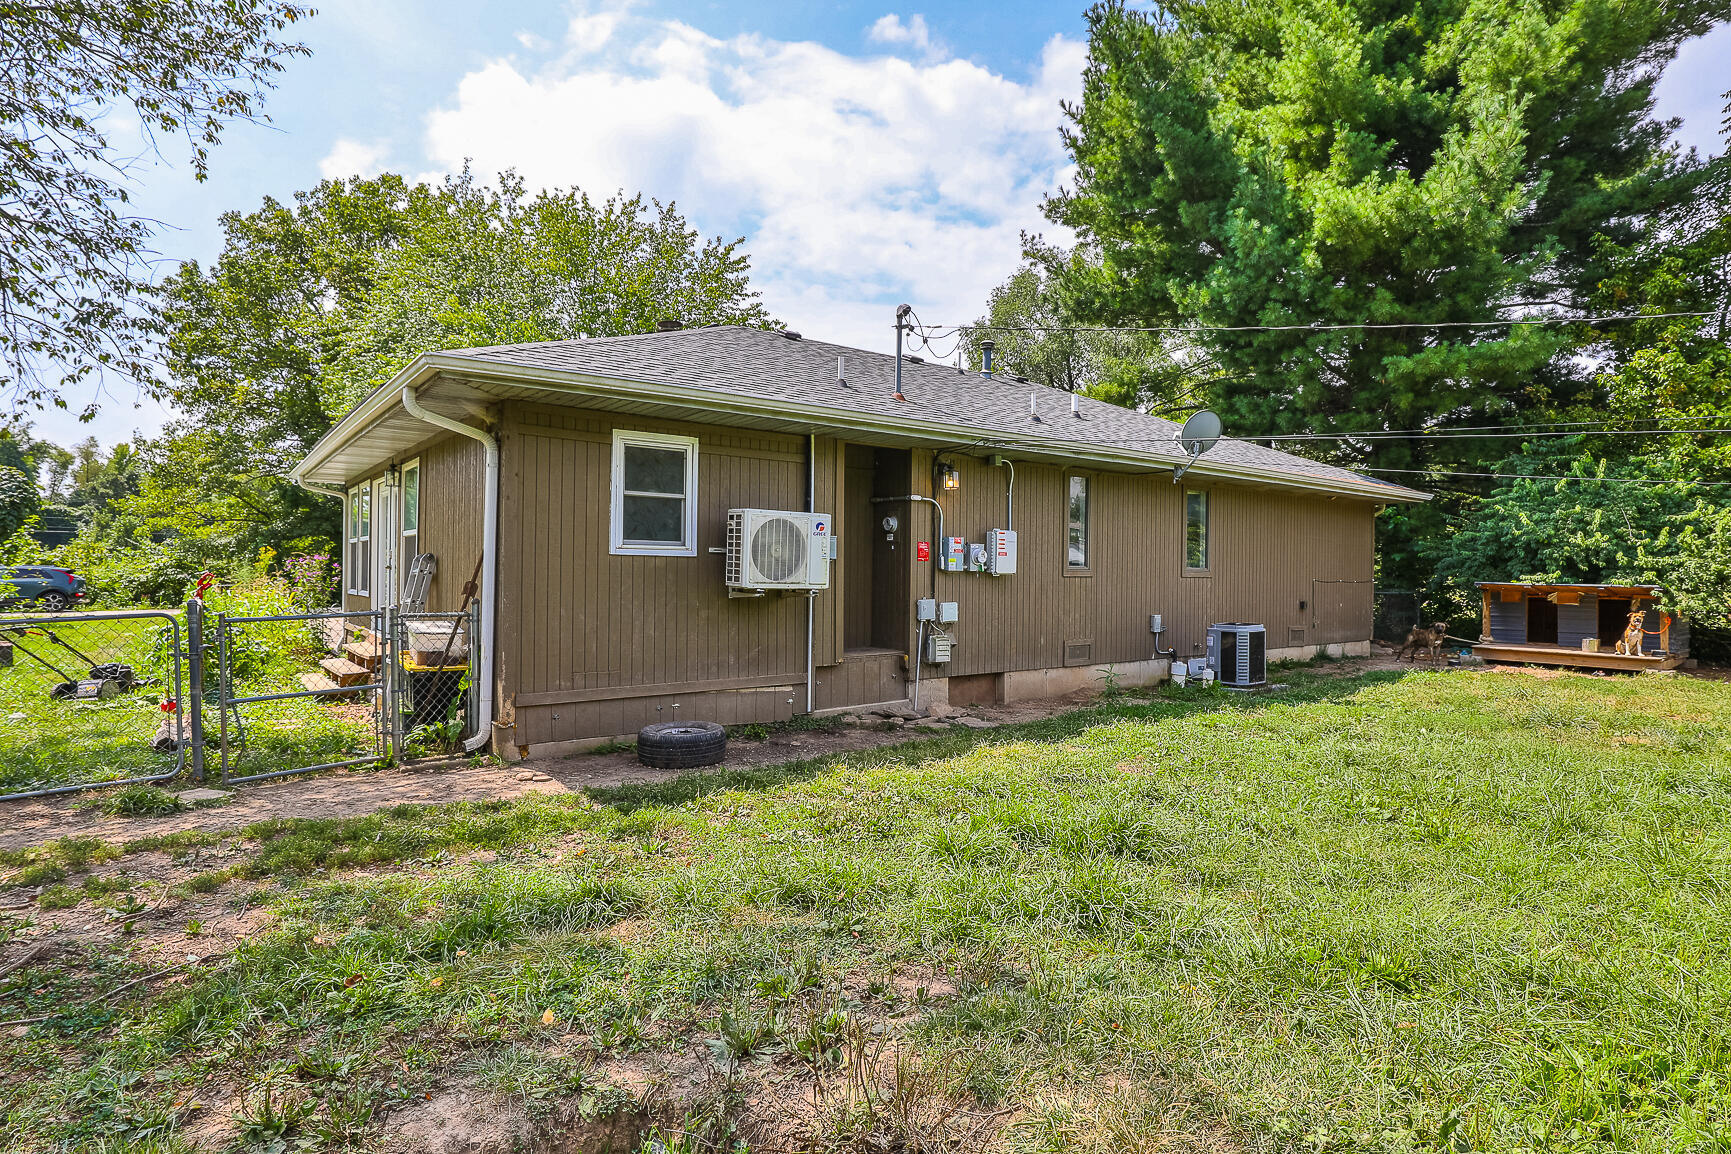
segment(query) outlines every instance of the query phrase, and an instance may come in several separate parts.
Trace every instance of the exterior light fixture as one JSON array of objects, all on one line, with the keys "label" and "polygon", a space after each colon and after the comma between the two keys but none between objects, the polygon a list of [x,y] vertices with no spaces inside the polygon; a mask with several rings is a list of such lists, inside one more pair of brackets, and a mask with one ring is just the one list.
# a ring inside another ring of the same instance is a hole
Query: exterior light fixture
[{"label": "exterior light fixture", "polygon": [[946,462],[940,465],[940,475],[941,487],[946,491],[955,491],[959,489],[959,471],[951,464]]}]

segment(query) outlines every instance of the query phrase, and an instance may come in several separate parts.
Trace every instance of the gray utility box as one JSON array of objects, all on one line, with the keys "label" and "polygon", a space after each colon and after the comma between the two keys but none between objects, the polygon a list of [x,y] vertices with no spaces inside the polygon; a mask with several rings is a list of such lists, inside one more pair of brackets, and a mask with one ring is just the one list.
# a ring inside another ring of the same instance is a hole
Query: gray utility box
[{"label": "gray utility box", "polygon": [[1264,684],[1266,680],[1265,627],[1260,624],[1231,622],[1210,625],[1207,630],[1206,654],[1209,667],[1215,671],[1220,683],[1227,687],[1246,688]]}]

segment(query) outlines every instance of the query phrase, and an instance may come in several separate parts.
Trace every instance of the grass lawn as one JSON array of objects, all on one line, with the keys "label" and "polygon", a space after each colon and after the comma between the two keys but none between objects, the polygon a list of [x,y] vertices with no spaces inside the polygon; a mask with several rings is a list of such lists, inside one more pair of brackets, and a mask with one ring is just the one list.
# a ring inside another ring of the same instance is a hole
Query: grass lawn
[{"label": "grass lawn", "polygon": [[[374,1149],[425,1096],[459,1084],[537,1109],[575,1095],[598,1111],[623,1098],[605,1082],[623,1056],[700,1053],[719,1073],[707,1099],[662,1134],[664,1151],[723,1149],[754,1140],[750,1087],[771,1073],[821,1081],[826,1069],[859,1070],[862,1047],[890,1045],[896,1060],[865,1075],[906,1089],[820,1100],[809,1135],[753,1147],[882,1150],[943,1114],[909,1105],[917,1094],[993,1123],[969,1140],[1002,1149],[1725,1150],[1731,1141],[1731,686],[1668,676],[1539,678],[1507,673],[1326,676],[1290,670],[1288,692],[1245,698],[1192,687],[1028,725],[751,773],[709,775],[595,795],[394,811],[348,822],[270,824],[247,832],[221,894],[272,910],[269,927],[157,995],[91,1000],[146,971],[122,946],[0,978],[5,1017],[54,1015],[0,1044],[7,1149],[185,1150],[219,1099],[243,1103],[212,1149]],[[81,862],[102,873],[126,867],[128,856],[80,847]]]}]

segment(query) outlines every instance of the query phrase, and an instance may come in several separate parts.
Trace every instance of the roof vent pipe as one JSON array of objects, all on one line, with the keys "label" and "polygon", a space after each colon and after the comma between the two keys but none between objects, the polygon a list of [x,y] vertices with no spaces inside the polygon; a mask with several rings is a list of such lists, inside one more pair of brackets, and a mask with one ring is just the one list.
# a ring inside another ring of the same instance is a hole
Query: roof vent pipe
[{"label": "roof vent pipe", "polygon": [[655,329],[659,332],[668,332],[680,330],[684,327],[682,320],[676,317],[666,317],[657,321]]},{"label": "roof vent pipe", "polygon": [[1041,418],[1038,411],[1038,394],[1030,394],[1030,420],[1034,422],[1041,422]]},{"label": "roof vent pipe", "polygon": [[982,377],[988,379],[992,378],[993,372],[992,364],[995,347],[995,343],[992,339],[988,338],[981,342],[982,358]]},{"label": "roof vent pipe", "polygon": [[840,387],[845,388],[849,387],[847,376],[847,359],[845,355],[837,355],[837,383]]},{"label": "roof vent pipe", "polygon": [[1071,398],[1071,414],[1073,418],[1080,419],[1081,415],[1079,401],[1079,395],[1072,393]]}]

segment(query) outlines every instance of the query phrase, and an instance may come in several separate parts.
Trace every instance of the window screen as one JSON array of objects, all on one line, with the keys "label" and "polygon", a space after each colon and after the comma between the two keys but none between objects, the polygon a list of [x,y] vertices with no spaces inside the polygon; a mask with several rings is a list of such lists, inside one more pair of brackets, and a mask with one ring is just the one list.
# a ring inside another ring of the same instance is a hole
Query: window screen
[{"label": "window screen", "polygon": [[403,468],[401,484],[401,506],[402,534],[405,538],[418,536],[419,487],[419,463],[412,463]]},{"label": "window screen", "polygon": [[368,595],[370,585],[371,550],[370,545],[371,513],[371,484],[365,484],[349,491],[349,524],[346,586],[351,594]]},{"label": "window screen", "polygon": [[1067,548],[1067,567],[1075,569],[1087,568],[1089,564],[1088,514],[1089,492],[1088,478],[1081,476],[1070,476],[1069,481]]},{"label": "window screen", "polygon": [[695,555],[695,489],[697,444],[695,439],[655,434],[619,432],[615,434],[613,480],[613,552],[688,555]]},{"label": "window screen", "polygon": [[1207,492],[1191,490],[1185,493],[1185,565],[1187,569],[1204,570],[1209,569],[1209,516]]}]

